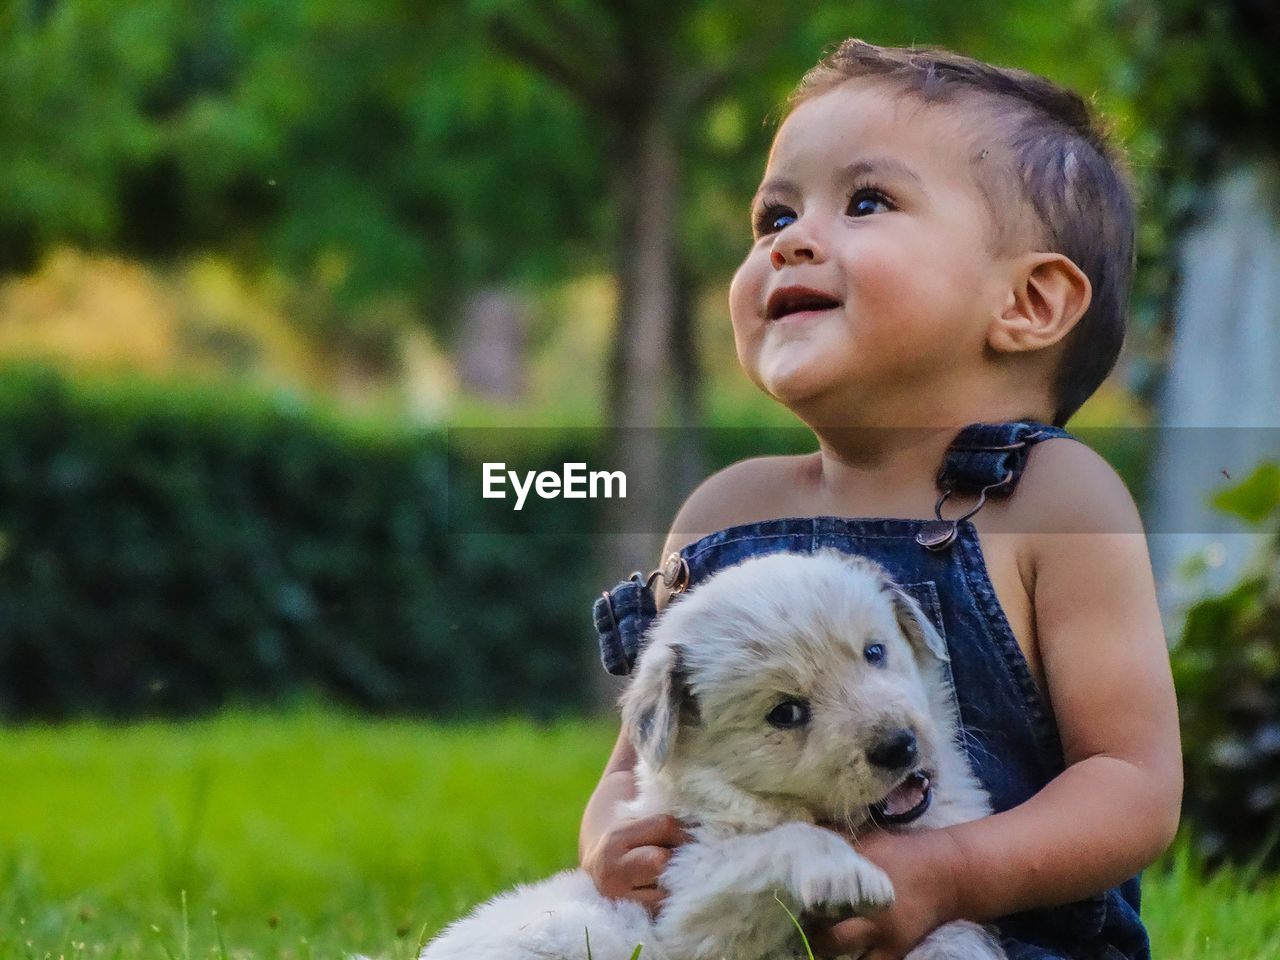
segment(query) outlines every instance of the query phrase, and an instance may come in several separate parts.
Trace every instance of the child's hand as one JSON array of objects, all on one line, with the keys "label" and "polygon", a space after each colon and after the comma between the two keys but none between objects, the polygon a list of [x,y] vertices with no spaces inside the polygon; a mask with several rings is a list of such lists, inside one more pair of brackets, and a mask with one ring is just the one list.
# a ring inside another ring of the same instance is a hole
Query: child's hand
[{"label": "child's hand", "polygon": [[875,913],[842,921],[827,927],[812,925],[805,930],[816,956],[827,957],[853,956],[865,960],[899,960],[939,926],[956,918],[956,848],[941,830],[928,830],[909,834],[871,833],[850,841],[859,852],[884,870],[894,883],[895,899],[893,906]]},{"label": "child's hand", "polygon": [[583,860],[583,866],[602,896],[614,899],[630,899],[646,907],[655,916],[667,892],[658,885],[658,880],[675,848],[690,839],[678,819],[667,815],[655,815],[621,821],[601,835],[595,846]]}]

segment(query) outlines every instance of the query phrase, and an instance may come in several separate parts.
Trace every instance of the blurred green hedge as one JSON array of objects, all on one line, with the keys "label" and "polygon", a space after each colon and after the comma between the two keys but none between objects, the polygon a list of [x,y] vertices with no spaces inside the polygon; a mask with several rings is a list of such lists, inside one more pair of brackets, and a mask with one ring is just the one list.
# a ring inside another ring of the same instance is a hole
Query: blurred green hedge
[{"label": "blurred green hedge", "polygon": [[[531,501],[522,512],[480,496],[481,460],[503,459],[519,470],[577,461],[601,463],[604,431],[511,429],[438,431],[339,417],[292,400],[206,386],[164,385],[139,379],[100,383],[73,381],[46,368],[0,368],[0,719],[193,714],[230,703],[276,703],[297,696],[318,696],[370,710],[442,716],[510,712],[547,716],[590,706],[597,662],[589,608],[596,595],[629,572],[601,555],[600,530],[625,529],[626,517],[593,512],[581,501]],[[663,432],[684,472],[648,496],[669,495],[672,511],[696,479],[743,456],[814,449],[811,433],[799,426]]]},{"label": "blurred green hedge", "polygon": [[200,388],[175,389],[140,383],[77,386],[48,371],[23,368],[0,371],[0,718],[187,714],[223,705],[316,695],[376,710],[445,714],[520,711],[547,716],[588,702],[583,666],[590,652],[589,599],[600,586],[585,581],[590,559],[573,533],[528,535],[521,514],[506,512],[502,531],[463,537],[445,537],[448,451],[443,434],[388,426],[364,426],[307,411],[297,404]]}]

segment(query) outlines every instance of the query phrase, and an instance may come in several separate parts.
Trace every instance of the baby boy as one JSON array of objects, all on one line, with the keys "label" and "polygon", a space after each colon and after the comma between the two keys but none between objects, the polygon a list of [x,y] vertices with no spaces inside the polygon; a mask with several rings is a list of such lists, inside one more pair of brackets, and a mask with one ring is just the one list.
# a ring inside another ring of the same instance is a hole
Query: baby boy
[{"label": "baby boy", "polygon": [[[937,552],[909,538],[893,542],[900,571],[942,585],[958,699],[976,769],[994,796],[995,815],[941,830],[863,835],[857,847],[891,876],[898,896],[893,908],[810,931],[816,949],[825,955],[897,960],[940,924],[960,918],[996,924],[1011,958],[1147,957],[1150,949],[1137,912],[1136,874],[1168,847],[1177,825],[1182,782],[1178,724],[1167,653],[1141,521],[1127,489],[1105,460],[1059,430],[1113,368],[1123,338],[1134,243],[1133,207],[1119,158],[1083,99],[1042,78],[942,51],[882,48],[850,39],[806,75],[775,138],[752,210],[753,242],[730,288],[730,310],[738,355],[747,377],[813,429],[819,450],[810,455],[746,459],[706,479],[679,510],[665,548],[705,575],[705,560],[732,539],[738,554],[769,551],[796,530],[843,529],[840,518],[893,518],[854,528],[872,546],[941,516],[939,468],[966,424],[1005,425],[993,434],[1022,438],[1021,424],[1048,425],[1014,471],[983,493],[956,491],[944,505],[965,516],[958,542]],[[619,819],[614,807],[633,792],[634,750],[621,736],[582,820],[580,858],[602,893],[660,907],[662,867],[685,835],[672,818]]]}]

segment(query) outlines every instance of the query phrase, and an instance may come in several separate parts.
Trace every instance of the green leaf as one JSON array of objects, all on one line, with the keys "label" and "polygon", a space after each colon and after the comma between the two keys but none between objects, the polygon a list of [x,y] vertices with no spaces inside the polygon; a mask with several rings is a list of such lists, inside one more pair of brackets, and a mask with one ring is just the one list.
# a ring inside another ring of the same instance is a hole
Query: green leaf
[{"label": "green leaf", "polygon": [[1218,492],[1210,498],[1212,505],[1219,510],[1240,517],[1250,523],[1259,524],[1273,514],[1280,505],[1280,464],[1265,462],[1256,467],[1244,480],[1234,486]]}]

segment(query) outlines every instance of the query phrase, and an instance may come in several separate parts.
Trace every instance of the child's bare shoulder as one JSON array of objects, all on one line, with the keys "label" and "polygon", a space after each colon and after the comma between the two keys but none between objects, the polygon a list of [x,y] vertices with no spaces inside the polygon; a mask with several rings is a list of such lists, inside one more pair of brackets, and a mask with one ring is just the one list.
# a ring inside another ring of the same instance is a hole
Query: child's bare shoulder
[{"label": "child's bare shoulder", "polygon": [[1013,496],[1007,522],[1024,532],[1022,553],[1035,611],[1037,646],[1053,698],[1076,667],[1064,671],[1063,653],[1072,658],[1085,654],[1086,674],[1113,660],[1117,671],[1130,644],[1114,642],[1118,636],[1134,640],[1132,647],[1158,660],[1164,643],[1149,555],[1139,512],[1123,479],[1103,457],[1081,442],[1061,437],[1037,445],[1029,455],[1025,470]]},{"label": "child's bare shoulder", "polygon": [[716,472],[700,483],[686,499],[674,519],[663,553],[676,551],[710,533],[737,525],[780,516],[789,500],[786,494],[793,491],[811,468],[814,454],[789,456],[760,456],[738,461]]},{"label": "child's bare shoulder", "polygon": [[[662,552],[664,558],[708,534],[741,524],[783,516],[787,511],[789,491],[793,491],[813,472],[816,454],[753,457],[730,464],[706,478],[690,493],[676,514]],[[664,606],[669,594],[666,588],[659,582],[656,597],[659,610]]]},{"label": "child's bare shoulder", "polygon": [[1072,438],[1054,438],[1035,445],[1029,453],[1023,475],[1010,502],[1008,522],[1017,528],[1038,533],[1143,533],[1140,516],[1131,493],[1122,478],[1106,459],[1084,443]]}]

